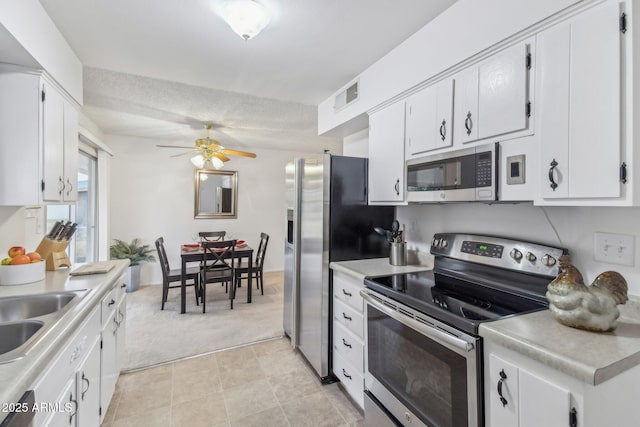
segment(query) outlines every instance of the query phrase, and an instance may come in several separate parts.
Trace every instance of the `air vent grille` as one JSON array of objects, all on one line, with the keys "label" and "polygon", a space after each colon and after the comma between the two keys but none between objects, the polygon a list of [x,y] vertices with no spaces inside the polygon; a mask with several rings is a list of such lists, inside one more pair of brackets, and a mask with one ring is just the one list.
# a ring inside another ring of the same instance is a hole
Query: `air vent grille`
[{"label": "air vent grille", "polygon": [[358,81],[356,81],[348,87],[343,91],[336,95],[334,102],[334,109],[339,110],[354,102],[359,98]]}]

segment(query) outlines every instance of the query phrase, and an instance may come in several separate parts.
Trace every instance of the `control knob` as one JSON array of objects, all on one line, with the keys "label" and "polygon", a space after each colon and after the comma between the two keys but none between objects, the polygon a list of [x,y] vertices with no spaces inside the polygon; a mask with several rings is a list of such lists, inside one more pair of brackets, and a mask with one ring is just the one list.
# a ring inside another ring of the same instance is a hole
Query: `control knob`
[{"label": "control knob", "polygon": [[444,239],[441,239],[440,242],[440,247],[445,248],[448,246],[448,241]]},{"label": "control knob", "polygon": [[537,258],[535,254],[531,252],[527,252],[526,257],[527,260],[533,263],[534,262],[538,259]]},{"label": "control knob", "polygon": [[542,263],[546,266],[550,267],[555,265],[556,263],[556,259],[552,256],[548,254],[545,254],[542,258]]},{"label": "control knob", "polygon": [[520,261],[522,258],[523,257],[522,252],[515,248],[511,250],[510,253],[511,258],[512,258],[517,261]]}]

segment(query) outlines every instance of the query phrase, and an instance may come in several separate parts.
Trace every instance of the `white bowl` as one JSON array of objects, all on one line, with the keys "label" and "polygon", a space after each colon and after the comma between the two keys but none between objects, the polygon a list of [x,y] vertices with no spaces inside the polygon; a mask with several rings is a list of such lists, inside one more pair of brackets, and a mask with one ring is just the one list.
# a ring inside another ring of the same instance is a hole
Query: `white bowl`
[{"label": "white bowl", "polygon": [[36,263],[15,265],[0,265],[0,285],[16,285],[30,283],[42,280],[45,278],[45,267],[46,263],[44,260]]}]

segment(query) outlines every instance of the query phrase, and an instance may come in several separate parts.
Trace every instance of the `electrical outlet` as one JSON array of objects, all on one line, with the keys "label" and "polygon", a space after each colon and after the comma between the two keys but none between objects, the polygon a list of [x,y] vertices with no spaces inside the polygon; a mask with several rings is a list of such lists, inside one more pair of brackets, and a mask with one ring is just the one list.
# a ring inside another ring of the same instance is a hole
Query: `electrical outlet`
[{"label": "electrical outlet", "polygon": [[630,235],[615,234],[609,233],[596,232],[594,235],[594,260],[609,263],[630,266],[634,266],[635,254],[635,240],[634,236]]}]

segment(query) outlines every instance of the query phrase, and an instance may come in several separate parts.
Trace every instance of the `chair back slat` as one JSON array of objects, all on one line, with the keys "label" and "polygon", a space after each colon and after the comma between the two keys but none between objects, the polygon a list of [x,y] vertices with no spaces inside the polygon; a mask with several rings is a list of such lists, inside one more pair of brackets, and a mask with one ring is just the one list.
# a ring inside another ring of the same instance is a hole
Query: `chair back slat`
[{"label": "chair back slat", "polygon": [[265,233],[261,233],[261,238],[258,249],[256,255],[256,267],[258,268],[262,268],[267,247],[269,239],[269,235]]},{"label": "chair back slat", "polygon": [[162,236],[155,241],[160,264],[164,281],[168,281],[169,276],[170,268],[168,260],[164,246],[164,241]]},{"label": "chair back slat", "polygon": [[201,265],[202,269],[212,269],[229,268],[233,270],[235,267],[235,252],[236,240],[231,240],[227,241],[210,241],[202,242],[203,254]]},{"label": "chair back slat", "polygon": [[210,232],[199,232],[198,234],[200,238],[201,242],[214,241],[224,241],[226,235],[226,231],[212,231]]}]

